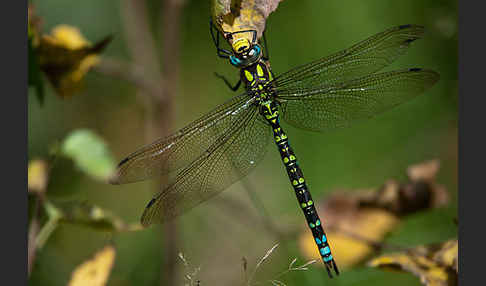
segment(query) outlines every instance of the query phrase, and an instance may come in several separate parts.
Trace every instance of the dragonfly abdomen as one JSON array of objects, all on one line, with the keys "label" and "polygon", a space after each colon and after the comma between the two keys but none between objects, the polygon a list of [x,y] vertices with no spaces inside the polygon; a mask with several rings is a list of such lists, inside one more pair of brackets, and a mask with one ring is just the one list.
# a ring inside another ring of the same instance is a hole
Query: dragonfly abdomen
[{"label": "dragonfly abdomen", "polygon": [[294,152],[292,148],[289,144],[288,137],[280,125],[279,118],[279,114],[277,104],[273,101],[262,103],[261,109],[261,113],[273,129],[274,140],[276,144],[298,201],[306,219],[308,225],[311,231],[322,258],[326,266],[329,276],[332,277],[331,270],[333,268],[337,275],[339,272],[332,255],[328,242],[327,237],[323,229],[321,221],[316,211],[314,202],[306,184],[302,171],[298,163]]}]

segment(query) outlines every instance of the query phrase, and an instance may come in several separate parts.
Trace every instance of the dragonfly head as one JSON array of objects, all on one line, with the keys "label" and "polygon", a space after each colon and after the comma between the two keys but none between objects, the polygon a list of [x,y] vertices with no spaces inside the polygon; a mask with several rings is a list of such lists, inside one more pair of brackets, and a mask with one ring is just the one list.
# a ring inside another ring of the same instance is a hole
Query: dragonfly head
[{"label": "dragonfly head", "polygon": [[[257,35],[256,30],[243,30],[245,31],[240,31],[228,33],[224,33],[225,37],[230,44],[232,48],[232,55],[229,56],[230,63],[235,67],[240,68],[251,65],[255,63],[261,59],[263,54],[261,46],[258,43],[256,35]],[[248,35],[249,32],[251,36],[251,41]]]},{"label": "dragonfly head", "polygon": [[232,55],[229,57],[230,63],[234,66],[239,68],[251,65],[259,61],[262,57],[262,51],[261,47],[257,44],[252,44],[254,45],[249,45],[246,49],[241,52],[236,52]]}]

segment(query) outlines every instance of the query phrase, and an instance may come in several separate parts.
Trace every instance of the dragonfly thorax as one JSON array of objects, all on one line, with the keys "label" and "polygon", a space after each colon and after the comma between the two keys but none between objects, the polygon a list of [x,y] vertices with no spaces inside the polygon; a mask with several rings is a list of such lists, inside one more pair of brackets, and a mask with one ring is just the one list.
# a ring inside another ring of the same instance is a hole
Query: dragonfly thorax
[{"label": "dragonfly thorax", "polygon": [[270,85],[268,84],[273,78],[271,73],[270,68],[266,62],[261,60],[253,64],[243,68],[240,71],[240,76],[241,80],[249,93],[268,93],[270,90]]}]

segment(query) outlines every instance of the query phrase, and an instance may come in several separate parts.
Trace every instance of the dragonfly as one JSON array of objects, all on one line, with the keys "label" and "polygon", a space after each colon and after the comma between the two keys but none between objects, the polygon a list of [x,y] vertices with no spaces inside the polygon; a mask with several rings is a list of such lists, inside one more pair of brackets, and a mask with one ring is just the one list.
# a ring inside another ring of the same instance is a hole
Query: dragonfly
[{"label": "dragonfly", "polygon": [[[421,94],[434,85],[440,78],[438,73],[430,69],[412,68],[383,72],[379,72],[407,51],[411,43],[423,36],[425,27],[407,24],[388,29],[339,52],[297,67],[275,77],[271,70],[265,42],[265,51],[254,30],[221,33],[232,46],[231,50],[220,48],[219,35],[210,31],[219,57],[225,58],[240,71],[240,81],[233,87],[223,78],[228,86],[236,91],[242,82],[245,90],[176,132],[141,148],[128,156],[120,162],[114,175],[110,182],[114,184],[131,183],[174,172],[178,172],[146,206],[141,218],[141,225],[146,226],[171,220],[217,195],[252,171],[262,160],[271,141],[275,143],[299,205],[309,227],[329,276],[333,278],[332,271],[339,276],[339,271],[313,200],[295,153],[280,123],[280,118],[293,126],[306,130],[321,132],[331,129],[346,126],[384,112]],[[236,33],[249,32],[251,37],[237,37]]]}]

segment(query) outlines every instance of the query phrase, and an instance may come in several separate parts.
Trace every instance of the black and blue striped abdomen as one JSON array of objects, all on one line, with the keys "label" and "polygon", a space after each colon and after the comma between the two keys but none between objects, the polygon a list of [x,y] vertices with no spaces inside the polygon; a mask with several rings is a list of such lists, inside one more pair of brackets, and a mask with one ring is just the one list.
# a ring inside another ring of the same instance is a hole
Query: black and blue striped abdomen
[{"label": "black and blue striped abdomen", "polygon": [[289,143],[288,138],[280,125],[278,107],[275,101],[270,100],[261,103],[260,112],[265,118],[273,130],[274,139],[291,183],[300,206],[303,212],[307,222],[328,272],[331,277],[331,268],[339,275],[339,272],[333,258],[329,244],[320,219],[316,210],[314,202],[306,184],[302,171],[298,164],[297,159],[293,150]]},{"label": "black and blue striped abdomen", "polygon": [[314,202],[306,184],[301,168],[298,164],[297,159],[291,146],[289,145],[287,137],[280,126],[275,126],[274,131],[275,140],[278,147],[281,157],[286,169],[289,178],[296,195],[297,199],[307,221],[324,262],[330,263],[333,259],[327,239],[322,227],[322,223],[316,211]]}]

